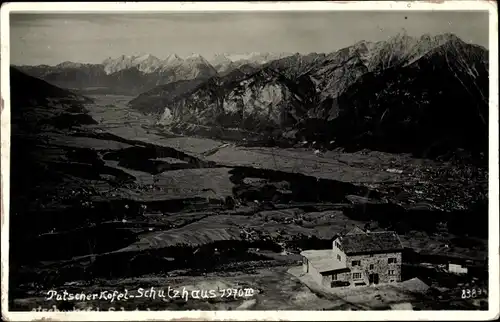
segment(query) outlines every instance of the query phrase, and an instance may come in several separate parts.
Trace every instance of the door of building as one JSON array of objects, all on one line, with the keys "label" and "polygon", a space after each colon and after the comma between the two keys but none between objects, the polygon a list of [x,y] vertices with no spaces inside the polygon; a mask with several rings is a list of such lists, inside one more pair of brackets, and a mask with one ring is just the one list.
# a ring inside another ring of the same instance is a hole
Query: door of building
[{"label": "door of building", "polygon": [[378,284],[379,282],[379,275],[374,273],[369,275],[369,284]]}]

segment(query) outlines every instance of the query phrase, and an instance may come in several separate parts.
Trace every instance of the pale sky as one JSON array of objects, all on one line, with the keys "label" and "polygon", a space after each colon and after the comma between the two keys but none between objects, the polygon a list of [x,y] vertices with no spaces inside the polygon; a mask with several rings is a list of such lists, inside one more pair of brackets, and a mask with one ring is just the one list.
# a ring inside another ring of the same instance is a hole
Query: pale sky
[{"label": "pale sky", "polygon": [[404,30],[411,36],[420,36],[426,33],[433,35],[450,32],[467,42],[481,45],[488,48],[488,12],[407,12],[290,12],[200,13],[72,14],[10,14],[11,37],[11,63],[18,65],[25,64],[30,65],[43,64],[54,65],[64,61],[99,63],[108,57],[149,53],[162,59],[173,52],[182,57],[197,52],[208,59],[215,53],[276,52],[310,53],[321,52],[328,53],[353,44],[361,40],[372,41],[384,40]]}]

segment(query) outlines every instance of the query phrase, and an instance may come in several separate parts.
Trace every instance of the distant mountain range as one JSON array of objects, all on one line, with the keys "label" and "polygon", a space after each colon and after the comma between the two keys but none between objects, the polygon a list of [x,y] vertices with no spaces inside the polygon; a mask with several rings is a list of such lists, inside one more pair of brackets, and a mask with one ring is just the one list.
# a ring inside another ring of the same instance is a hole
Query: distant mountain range
[{"label": "distant mountain range", "polygon": [[320,142],[324,145],[358,149],[367,147],[380,150],[417,152],[422,155],[438,154],[451,149],[462,148],[487,152],[488,122],[488,51],[482,47],[466,43],[452,34],[414,38],[401,34],[384,41],[373,43],[363,41],[329,54],[292,55],[265,63],[252,71],[243,74],[237,69],[224,76],[214,76],[209,81],[159,86],[139,96],[130,102],[131,107],[144,111],[160,113],[159,122],[185,131],[191,127],[196,134],[196,128],[237,128],[258,134],[267,133],[272,140],[291,139],[297,141]]},{"label": "distant mountain range", "polygon": [[67,62],[54,66],[19,66],[24,72],[58,86],[88,91],[118,92],[140,94],[129,103],[131,107],[147,113],[157,114],[160,123],[188,134],[217,132],[221,129],[236,129],[274,140],[319,142],[325,146],[359,149],[365,147],[381,150],[417,152],[423,155],[436,154],[459,148],[482,152],[487,151],[488,125],[488,51],[483,47],[466,43],[453,34],[445,34],[434,36],[411,37],[403,33],[384,41],[376,42],[363,41],[331,53],[291,54],[258,54],[236,55],[218,54],[208,60],[198,54],[183,58],[174,54],[162,60],[151,55],[110,58],[99,64],[78,64]]},{"label": "distant mountain range", "polygon": [[256,67],[268,62],[292,54],[278,53],[252,53],[248,54],[216,54],[209,60],[198,54],[193,54],[184,58],[172,53],[163,60],[150,54],[131,56],[124,55],[114,58],[109,57],[100,64],[86,64],[67,61],[54,66],[43,65],[31,66],[14,66],[20,70],[32,76],[40,78],[61,87],[91,92],[106,92],[131,94],[138,94],[156,86],[182,80],[201,79],[207,79],[213,76],[226,74],[245,65]]}]

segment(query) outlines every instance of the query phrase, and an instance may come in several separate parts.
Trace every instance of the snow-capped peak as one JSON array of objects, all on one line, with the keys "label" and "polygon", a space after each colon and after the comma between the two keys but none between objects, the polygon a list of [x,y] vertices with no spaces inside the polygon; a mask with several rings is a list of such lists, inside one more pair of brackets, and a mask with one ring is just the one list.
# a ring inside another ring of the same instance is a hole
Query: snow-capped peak
[{"label": "snow-capped peak", "polygon": [[135,57],[134,60],[136,62],[141,62],[149,60],[153,60],[158,61],[160,60],[156,57],[150,54],[143,54],[145,55]]},{"label": "snow-capped peak", "polygon": [[260,65],[275,59],[283,58],[292,54],[280,53],[265,53],[254,52],[243,54],[236,54],[218,53],[214,54],[210,61],[198,53],[194,53],[184,58],[179,57],[176,53],[169,54],[163,61],[151,54],[142,54],[134,56],[124,55],[114,58],[109,57],[103,61],[105,71],[109,74],[122,70],[134,67],[145,73],[150,73],[157,70],[176,69],[180,68],[189,69],[203,65],[213,69],[215,65],[218,71],[224,71],[231,68],[245,63],[250,63]]},{"label": "snow-capped peak", "polygon": [[165,60],[163,61],[162,66],[163,69],[178,66],[183,64],[184,60],[176,54],[175,53],[167,56]]},{"label": "snow-capped peak", "polygon": [[168,55],[166,59],[164,60],[168,61],[177,60],[181,60],[183,59],[176,54],[174,53],[169,55]]},{"label": "snow-capped peak", "polygon": [[56,67],[63,68],[78,68],[82,66],[83,65],[82,63],[78,63],[69,61],[66,61],[56,65]]},{"label": "snow-capped peak", "polygon": [[105,71],[109,74],[120,71],[126,69],[134,67],[141,71],[145,73],[149,73],[154,71],[160,67],[161,61],[156,57],[150,54],[143,54],[145,55],[135,56],[122,55],[116,58],[112,58],[110,57],[104,60],[103,63]]},{"label": "snow-capped peak", "polygon": [[186,60],[191,59],[204,59],[203,56],[199,55],[201,54],[194,53],[186,57]]},{"label": "snow-capped peak", "polygon": [[288,56],[293,55],[289,53],[272,53],[266,52],[262,53],[256,52],[252,52],[250,53],[242,53],[226,55],[228,58],[234,62],[249,62],[257,64],[263,64],[272,60],[279,59]]},{"label": "snow-capped peak", "polygon": [[161,60],[156,57],[150,54],[144,54],[144,55],[134,58],[132,65],[136,67],[141,71],[145,73],[149,73],[153,72],[159,68],[161,67]]},{"label": "snow-capped peak", "polygon": [[194,62],[203,64],[210,65],[210,64],[204,57],[199,54],[194,53],[186,57],[185,61],[188,62]]},{"label": "snow-capped peak", "polygon": [[225,54],[221,53],[216,53],[218,54],[214,54],[212,58],[209,61],[211,64],[215,66],[216,65],[229,64],[233,61]]}]

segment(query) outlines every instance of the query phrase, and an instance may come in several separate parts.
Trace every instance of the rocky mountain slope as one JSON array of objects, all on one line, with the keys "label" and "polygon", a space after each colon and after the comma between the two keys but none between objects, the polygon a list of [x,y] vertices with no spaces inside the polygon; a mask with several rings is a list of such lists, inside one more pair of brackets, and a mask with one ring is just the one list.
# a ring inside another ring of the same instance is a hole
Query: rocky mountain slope
[{"label": "rocky mountain slope", "polygon": [[227,73],[223,76],[214,76],[207,81],[198,79],[174,82],[156,87],[151,90],[141,94],[131,101],[130,105],[139,110],[146,113],[160,114],[169,113],[166,108],[178,99],[187,98],[197,89],[210,91],[214,87],[227,87],[255,74],[259,69],[249,65],[244,65],[239,68],[233,70]]},{"label": "rocky mountain slope", "polygon": [[[183,95],[168,99],[154,91],[146,93],[130,103],[132,107],[138,107],[138,101],[142,105],[161,106],[157,102],[168,103],[160,120],[164,124],[178,124],[182,123],[229,128],[237,128],[259,132],[266,131],[284,134],[297,140],[321,141],[325,144],[335,140],[339,145],[357,148],[368,147],[375,149],[424,153],[429,148],[442,152],[458,148],[477,148],[481,145],[480,151],[485,152],[485,144],[472,144],[478,140],[486,143],[488,104],[488,52],[483,47],[467,44],[452,34],[414,38],[401,34],[386,41],[374,43],[362,42],[330,54],[295,55],[272,61],[240,79],[228,81],[225,76],[210,79],[201,86],[193,87]],[[467,135],[460,131],[461,127],[470,129]]]},{"label": "rocky mountain slope", "polygon": [[398,151],[409,149],[404,146],[416,148],[424,154],[459,148],[479,152],[486,152],[488,147],[488,56],[485,50],[477,46],[469,45],[456,38],[451,38],[446,42],[430,50],[423,56],[405,61],[402,67],[397,66],[374,73],[366,74],[338,99],[339,117],[328,125],[332,135],[338,142]]}]

